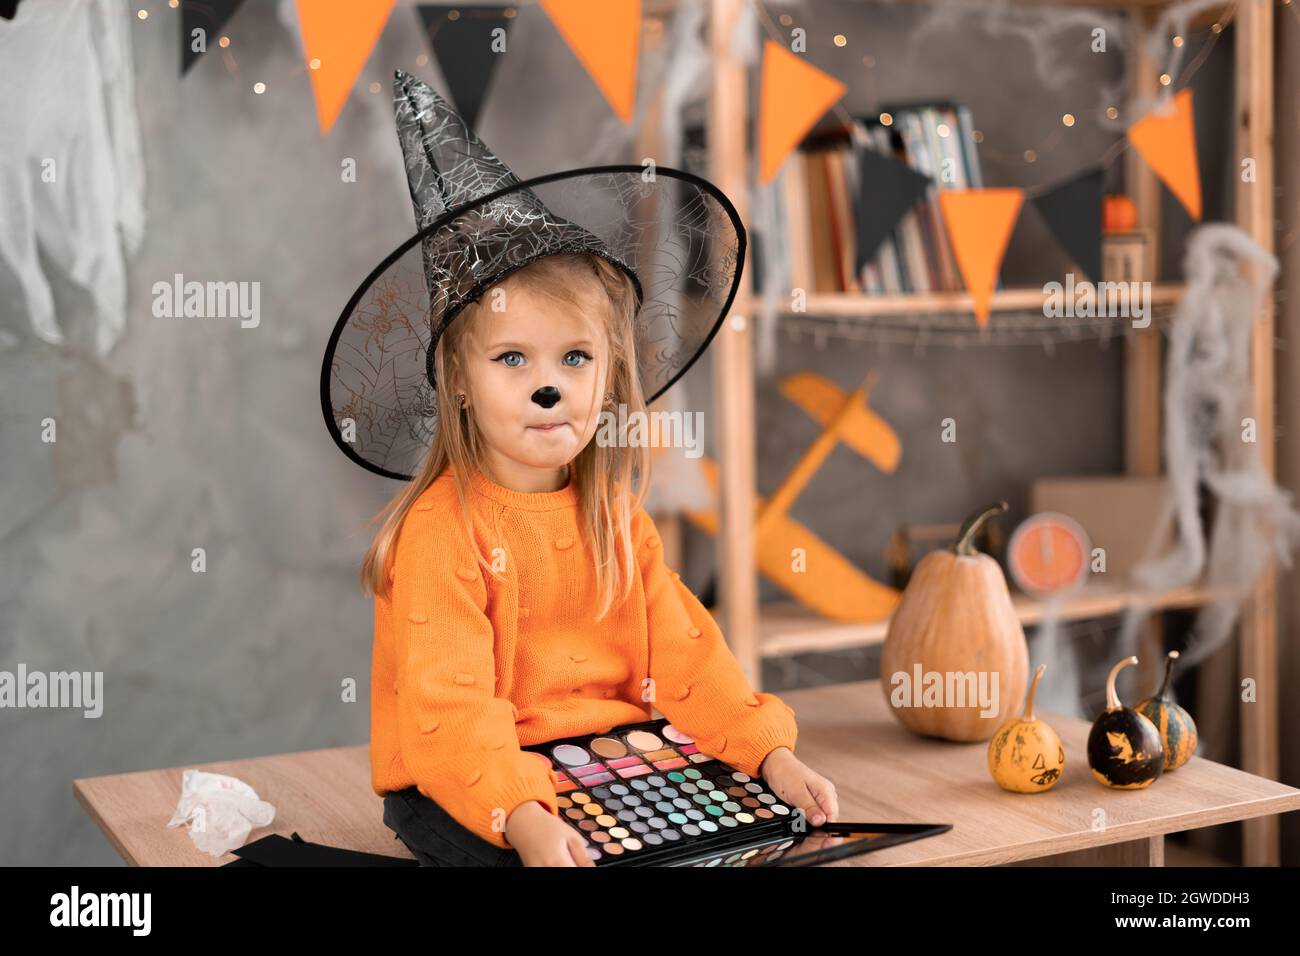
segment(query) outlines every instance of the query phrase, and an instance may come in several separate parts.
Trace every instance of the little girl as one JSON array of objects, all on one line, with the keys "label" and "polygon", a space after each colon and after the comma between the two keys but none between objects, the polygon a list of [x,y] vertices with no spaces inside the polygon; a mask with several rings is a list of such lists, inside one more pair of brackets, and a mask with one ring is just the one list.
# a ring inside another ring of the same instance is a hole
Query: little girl
[{"label": "little girl", "polygon": [[422,863],[436,865],[591,865],[582,837],[558,816],[557,778],[546,761],[520,748],[654,719],[656,710],[697,742],[700,751],[765,781],[814,826],[838,818],[835,787],[796,758],[794,712],[773,694],[753,692],[710,614],[664,562],[660,538],[642,504],[650,481],[650,449],[600,428],[602,409],[624,422],[642,420],[647,404],[685,373],[719,331],[736,291],[745,256],[745,230],[731,202],[707,180],[668,167],[604,166],[563,171],[521,182],[428,85],[398,70],[393,81],[396,122],[419,231],[379,265],[349,302],[331,335],[322,366],[321,405],[333,440],[352,461],[407,484],[378,517],[381,524],[362,565],[362,582],[376,601],[371,700],[371,785],[385,800],[384,819]]},{"label": "little girl", "polygon": [[548,256],[512,274],[494,290],[502,312],[471,304],[441,336],[435,357],[439,407],[459,410],[443,418],[422,469],[390,506],[363,565],[363,578],[376,594],[371,747],[373,786],[385,798],[385,821],[421,861],[435,865],[591,865],[578,832],[558,818],[555,776],[546,763],[519,747],[652,719],[651,705],[698,742],[701,750],[769,783],[777,795],[805,812],[812,826],[837,818],[835,788],[792,754],[797,733],[793,712],[773,694],[752,692],[710,614],[665,563],[654,523],[626,493],[634,471],[648,476],[649,450],[593,442],[602,404],[644,411],[629,317],[634,295],[626,276],[595,255]]}]

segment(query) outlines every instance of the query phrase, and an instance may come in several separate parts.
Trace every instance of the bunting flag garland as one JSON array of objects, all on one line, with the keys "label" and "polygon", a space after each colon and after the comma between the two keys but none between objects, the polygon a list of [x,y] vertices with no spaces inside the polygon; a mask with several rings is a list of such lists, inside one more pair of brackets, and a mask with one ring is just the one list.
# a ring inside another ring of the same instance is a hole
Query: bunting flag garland
[{"label": "bunting flag garland", "polygon": [[939,193],[940,207],[958,266],[973,302],[977,325],[982,329],[988,324],[992,292],[996,284],[1001,263],[1023,201],[1024,191],[1018,188],[987,188],[971,190],[946,190]]},{"label": "bunting flag garland", "polygon": [[[506,38],[515,17],[506,15],[506,7],[466,7],[458,5],[421,4],[417,9],[435,57],[446,81],[455,107],[471,129],[477,129],[477,120],[489,85],[500,56],[494,47],[498,37],[493,32],[499,29]],[[453,18],[447,15],[455,10],[458,15]]]},{"label": "bunting flag garland", "polygon": [[[181,68],[182,76],[186,75],[194,63],[211,45],[215,44],[221,30],[242,4],[243,0],[205,0],[201,3],[190,0],[182,3],[181,10],[182,61]],[[202,43],[195,36],[195,30],[202,30]]]},{"label": "bunting flag garland", "polygon": [[1085,274],[1094,282],[1101,281],[1101,255],[1103,168],[1097,167],[1072,178],[1048,192],[1033,199],[1033,204],[1041,214],[1059,243]]},{"label": "bunting flag garland", "polygon": [[1193,220],[1199,222],[1202,216],[1202,195],[1195,137],[1192,92],[1190,88],[1185,88],[1172,97],[1170,112],[1162,112],[1159,107],[1132,125],[1128,131],[1128,139],[1138,153],[1187,210]]},{"label": "bunting flag garland", "polygon": [[[390,16],[396,0],[344,3],[333,0],[295,0],[302,42],[322,133],[329,133]],[[764,44],[761,66],[758,143],[758,184],[769,184],[789,155],[846,91],[846,85],[770,38]],[[642,0],[609,0],[594,14],[589,0],[538,0],[541,6],[623,123],[630,123],[634,112],[643,6]],[[446,4],[420,4],[416,9],[459,112],[474,129],[497,64],[497,55],[514,19],[514,8],[499,6],[468,8]],[[1026,194],[1021,188],[939,190],[940,210],[962,279],[971,295],[978,328],[986,328],[1000,266]],[[855,194],[857,271],[872,261],[898,222],[928,192],[931,178],[888,155],[855,144],[858,188]],[[1203,214],[1191,89],[1185,88],[1129,128],[1126,136],[1136,151],[1197,222]],[[1064,250],[1090,280],[1100,281],[1103,170],[1099,167],[1085,170],[1031,200]],[[186,0],[181,4],[182,74],[187,73],[244,0]],[[0,0],[0,15],[17,7]],[[195,30],[202,30],[203,44],[195,44]]]},{"label": "bunting flag garland", "polygon": [[856,240],[856,271],[860,274],[863,267],[874,259],[880,245],[902,218],[925,193],[931,182],[930,178],[893,158],[855,144],[859,173],[859,185],[855,198]]},{"label": "bunting flag garland", "polygon": [[625,124],[631,123],[635,98],[635,89],[640,43],[642,12],[642,0],[604,0],[595,11],[591,0],[541,0],[540,6],[549,16],[578,59],[587,70],[615,112]]},{"label": "bunting flag garland", "polygon": [[365,3],[341,3],[334,0],[297,0],[297,11],[304,51],[317,108],[318,122],[323,135],[329,132],[351,91],[395,5],[395,0],[371,0]]},{"label": "bunting flag garland", "polygon": [[831,106],[842,97],[846,89],[843,83],[812,65],[774,41],[765,42],[762,66],[760,101],[760,184],[765,185],[770,182],[786,158]]},{"label": "bunting flag garland", "polygon": [[0,19],[13,20],[16,14],[17,7],[21,0],[0,0]]}]

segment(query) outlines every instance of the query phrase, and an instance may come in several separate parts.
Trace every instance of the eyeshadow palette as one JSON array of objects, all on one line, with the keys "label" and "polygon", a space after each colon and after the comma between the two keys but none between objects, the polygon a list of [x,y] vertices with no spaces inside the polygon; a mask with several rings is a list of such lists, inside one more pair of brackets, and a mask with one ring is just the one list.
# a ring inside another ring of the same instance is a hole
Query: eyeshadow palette
[{"label": "eyeshadow palette", "polygon": [[618,727],[601,734],[560,739],[521,748],[545,761],[555,774],[560,817],[581,833],[587,853],[597,866],[618,865],[763,866],[772,865],[812,865],[944,832],[952,825],[827,823],[821,827],[806,826],[792,807],[780,800],[763,782],[701,752],[693,739],[663,719]]}]

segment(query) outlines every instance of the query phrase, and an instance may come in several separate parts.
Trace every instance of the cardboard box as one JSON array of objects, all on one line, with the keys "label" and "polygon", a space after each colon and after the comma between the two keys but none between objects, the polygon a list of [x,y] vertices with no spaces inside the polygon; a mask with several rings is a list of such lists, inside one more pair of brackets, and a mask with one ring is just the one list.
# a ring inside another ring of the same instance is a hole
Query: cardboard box
[{"label": "cardboard box", "polygon": [[[1106,574],[1094,576],[1095,583],[1123,586],[1129,582],[1132,569],[1145,558],[1166,504],[1168,481],[1163,477],[1102,476],[1094,477],[1038,479],[1030,484],[1030,514],[1046,511],[1061,512],[1075,519],[1089,535],[1092,548],[1104,548],[1106,553]],[[1167,554],[1175,544],[1174,527],[1171,521],[1151,555],[1157,557]]]}]

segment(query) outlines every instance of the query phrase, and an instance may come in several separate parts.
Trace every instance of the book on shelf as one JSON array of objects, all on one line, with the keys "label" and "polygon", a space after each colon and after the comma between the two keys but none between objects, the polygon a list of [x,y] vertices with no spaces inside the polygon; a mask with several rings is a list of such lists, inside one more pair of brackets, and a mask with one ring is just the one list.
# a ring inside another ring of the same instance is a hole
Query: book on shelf
[{"label": "book on shelf", "polygon": [[[852,127],[839,126],[813,132],[787,161],[776,200],[782,207],[781,219],[788,223],[792,286],[814,292],[885,294],[964,290],[964,286],[948,238],[937,196],[939,189],[982,188],[983,182],[970,112],[965,106],[947,103],[886,106],[894,121],[884,127],[877,118],[854,118]],[[860,192],[873,186],[860,180],[856,149],[869,149],[902,162],[931,179],[931,186],[903,217],[860,271],[854,269],[857,257],[855,209]]]}]

